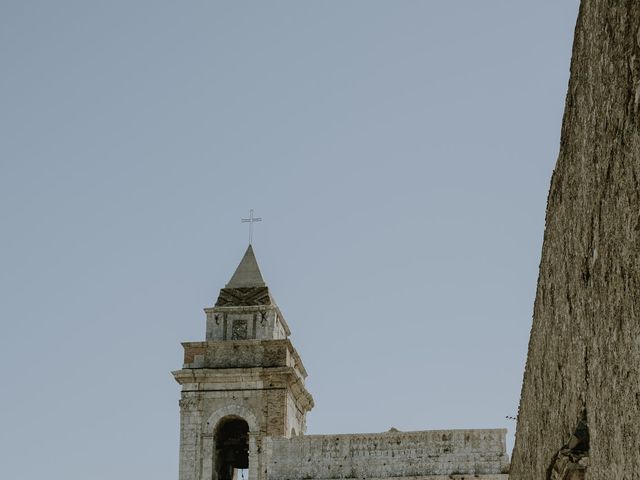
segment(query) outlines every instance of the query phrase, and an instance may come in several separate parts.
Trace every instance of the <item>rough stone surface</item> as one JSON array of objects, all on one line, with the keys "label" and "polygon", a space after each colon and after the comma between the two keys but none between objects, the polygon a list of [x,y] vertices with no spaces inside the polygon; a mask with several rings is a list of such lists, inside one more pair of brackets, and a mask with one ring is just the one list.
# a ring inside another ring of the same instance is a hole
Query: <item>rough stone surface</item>
[{"label": "rough stone surface", "polygon": [[485,476],[490,475],[494,478],[502,478],[494,475],[507,470],[508,460],[505,451],[505,429],[490,430],[465,430],[398,432],[391,432],[376,434],[316,435],[287,439],[271,438],[266,440],[264,445],[269,457],[267,471],[269,480],[291,480],[316,479],[422,477],[447,478],[451,475]]},{"label": "rough stone surface", "polygon": [[[512,480],[536,480],[556,478],[579,478],[620,480],[640,478],[640,131],[638,122],[640,111],[640,1],[584,0],[581,6],[575,33],[570,79],[562,130],[560,152],[549,192],[544,240],[527,362],[522,391],[511,472]],[[587,451],[578,459],[572,457],[571,437],[584,416],[589,436]]]}]

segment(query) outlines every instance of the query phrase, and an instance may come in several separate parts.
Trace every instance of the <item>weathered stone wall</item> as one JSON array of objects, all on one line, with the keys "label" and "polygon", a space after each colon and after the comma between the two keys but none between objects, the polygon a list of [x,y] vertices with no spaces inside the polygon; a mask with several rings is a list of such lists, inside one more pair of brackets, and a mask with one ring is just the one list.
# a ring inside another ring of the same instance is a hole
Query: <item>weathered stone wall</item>
[{"label": "weathered stone wall", "polygon": [[[512,480],[534,480],[576,477],[618,480],[640,478],[640,124],[640,2],[617,0],[583,0],[576,27],[570,79],[562,130],[560,152],[552,180],[548,201],[546,225],[526,370],[524,377],[511,473]],[[586,421],[586,431],[571,438],[584,416]],[[586,470],[575,474],[564,467],[571,463]]]},{"label": "weathered stone wall", "polygon": [[287,338],[290,333],[285,320],[277,306],[269,306],[216,307],[205,309],[207,319],[206,340],[236,340],[255,339],[262,340]]},{"label": "weathered stone wall", "polygon": [[184,354],[184,361],[183,368],[247,368],[258,366],[265,368],[290,366],[294,368],[294,370],[303,381],[306,377],[307,373],[298,354],[289,339],[279,340],[254,340],[187,342],[183,342]]},{"label": "weathered stone wall", "polygon": [[[391,432],[376,434],[332,435],[316,435],[290,438],[266,438],[263,443],[267,459],[267,478],[271,480],[334,479],[345,478],[379,478],[402,477],[438,478],[443,475],[447,478],[460,478],[477,475],[481,478],[506,479],[508,475],[500,475],[509,464],[505,449],[505,429],[489,430],[460,430],[405,432]],[[449,475],[459,475],[462,477],[449,477]]]}]

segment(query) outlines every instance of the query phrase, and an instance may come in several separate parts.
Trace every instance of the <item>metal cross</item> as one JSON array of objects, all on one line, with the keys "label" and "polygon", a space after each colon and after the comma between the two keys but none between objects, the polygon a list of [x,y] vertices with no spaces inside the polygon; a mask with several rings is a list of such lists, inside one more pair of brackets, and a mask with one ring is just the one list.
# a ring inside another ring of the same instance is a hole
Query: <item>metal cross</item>
[{"label": "metal cross", "polygon": [[242,224],[243,223],[249,223],[249,244],[251,245],[252,243],[253,225],[255,222],[259,222],[263,219],[259,217],[254,217],[254,210],[250,208],[250,214],[249,218],[245,219],[241,219]]}]

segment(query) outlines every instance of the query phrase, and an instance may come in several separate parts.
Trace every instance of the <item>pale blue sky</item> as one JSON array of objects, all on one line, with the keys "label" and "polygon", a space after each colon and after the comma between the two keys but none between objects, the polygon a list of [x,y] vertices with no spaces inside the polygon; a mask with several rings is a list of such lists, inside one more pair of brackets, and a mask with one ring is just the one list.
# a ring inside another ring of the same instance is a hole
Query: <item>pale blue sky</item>
[{"label": "pale blue sky", "polygon": [[264,221],[255,228],[254,246],[264,274],[293,332],[292,338],[309,372],[308,386],[317,403],[308,418],[309,433],[508,427],[510,449],[514,423],[504,417],[516,414],[531,319],[549,181],[558,150],[577,1],[229,1],[4,1],[0,2],[0,368],[0,477],[8,479],[136,479],[173,480],[177,479],[179,387],[168,372],[181,367],[181,341],[204,339],[204,307],[211,305],[247,247],[247,228],[239,222],[252,207]]}]

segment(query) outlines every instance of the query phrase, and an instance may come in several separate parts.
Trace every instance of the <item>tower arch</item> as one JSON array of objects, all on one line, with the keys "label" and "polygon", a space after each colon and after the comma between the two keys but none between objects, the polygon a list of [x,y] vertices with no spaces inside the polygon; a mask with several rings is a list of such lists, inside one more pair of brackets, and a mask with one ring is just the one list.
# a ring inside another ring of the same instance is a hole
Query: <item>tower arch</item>
[{"label": "tower arch", "polygon": [[251,410],[241,405],[233,404],[215,410],[209,417],[204,427],[204,433],[211,434],[215,434],[216,429],[221,421],[222,420],[227,417],[232,418],[239,418],[243,420],[248,424],[249,432],[252,433],[257,433],[259,429],[259,425],[256,417]]},{"label": "tower arch", "polygon": [[249,469],[250,456],[249,433],[249,426],[247,422],[240,417],[234,416],[225,416],[220,420],[216,426],[214,436],[213,463],[217,480],[237,480],[239,471]]}]

